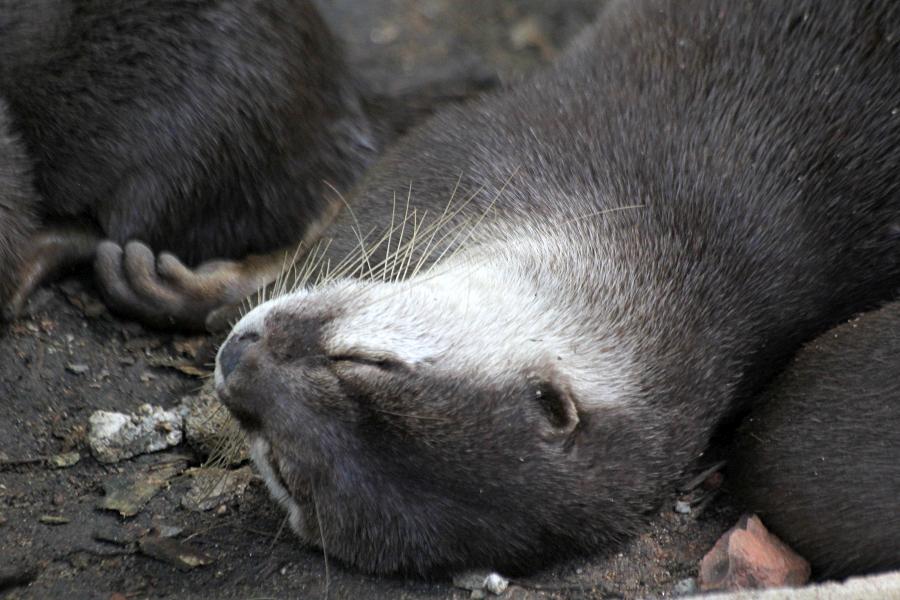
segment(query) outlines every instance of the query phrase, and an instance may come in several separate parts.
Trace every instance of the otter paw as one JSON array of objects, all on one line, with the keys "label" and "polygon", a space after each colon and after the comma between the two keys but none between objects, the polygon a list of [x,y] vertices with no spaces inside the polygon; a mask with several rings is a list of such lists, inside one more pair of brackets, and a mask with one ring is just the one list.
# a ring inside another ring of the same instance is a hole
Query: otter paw
[{"label": "otter paw", "polygon": [[94,268],[101,292],[112,310],[156,327],[207,330],[207,317],[214,313],[217,318],[212,324],[222,327],[222,316],[267,282],[267,275],[247,266],[240,261],[210,260],[193,269],[186,266],[175,256],[164,251],[157,256],[146,244],[135,241],[127,243],[124,248],[111,241],[105,241],[98,245]]}]

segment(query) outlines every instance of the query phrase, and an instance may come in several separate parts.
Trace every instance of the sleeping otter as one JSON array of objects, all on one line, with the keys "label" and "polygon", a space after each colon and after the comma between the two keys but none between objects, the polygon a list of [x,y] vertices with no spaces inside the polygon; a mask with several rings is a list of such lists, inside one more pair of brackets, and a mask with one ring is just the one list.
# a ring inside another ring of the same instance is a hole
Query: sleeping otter
[{"label": "sleeping otter", "polygon": [[[295,288],[251,310],[234,328],[217,357],[216,382],[220,396],[249,432],[256,462],[300,537],[369,572],[429,573],[474,566],[519,571],[572,553],[606,547],[635,532],[669,486],[706,447],[714,428],[743,411],[801,343],[842,319],[892,298],[900,283],[900,5],[891,1],[743,3],[708,0],[625,0],[612,3],[554,67],[503,93],[440,114],[395,146],[365,177],[327,233],[319,263],[330,272],[319,285]],[[896,405],[874,400],[888,429],[900,425]],[[852,565],[857,571],[899,565],[896,552],[889,561],[873,562],[871,554]],[[900,460],[896,444],[876,447],[882,461]],[[872,477],[867,485],[896,490],[896,480]],[[838,565],[828,554],[811,555],[825,571]],[[434,243],[437,229],[467,233]],[[361,245],[354,263],[340,262]],[[883,498],[883,488],[858,492]]]},{"label": "sleeping otter", "polygon": [[[331,190],[345,190],[373,158],[381,145],[379,130],[370,121],[357,85],[344,64],[341,49],[309,0],[273,0],[268,2],[94,1],[87,2],[11,0],[0,5],[0,97],[7,99],[12,126],[33,161],[33,179],[40,201],[7,203],[0,224],[0,302],[8,319],[16,315],[31,289],[51,272],[65,265],[95,258],[99,284],[112,308],[157,324],[202,327],[209,297],[238,301],[278,272],[285,258],[277,249],[297,241],[297,231],[328,220],[336,196]],[[213,276],[175,296],[154,285],[176,259],[192,266],[206,260],[244,257],[259,254],[235,272],[246,276],[238,285]]]}]

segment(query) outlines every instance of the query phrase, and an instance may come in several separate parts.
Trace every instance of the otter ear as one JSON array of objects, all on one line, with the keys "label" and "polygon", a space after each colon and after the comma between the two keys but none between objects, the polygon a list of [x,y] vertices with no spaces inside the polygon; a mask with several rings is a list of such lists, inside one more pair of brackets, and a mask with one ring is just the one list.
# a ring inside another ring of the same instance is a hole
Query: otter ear
[{"label": "otter ear", "polygon": [[554,368],[548,368],[539,373],[532,374],[529,378],[534,396],[534,401],[545,418],[553,435],[567,435],[575,429],[580,421],[579,412],[571,386],[567,378]]}]

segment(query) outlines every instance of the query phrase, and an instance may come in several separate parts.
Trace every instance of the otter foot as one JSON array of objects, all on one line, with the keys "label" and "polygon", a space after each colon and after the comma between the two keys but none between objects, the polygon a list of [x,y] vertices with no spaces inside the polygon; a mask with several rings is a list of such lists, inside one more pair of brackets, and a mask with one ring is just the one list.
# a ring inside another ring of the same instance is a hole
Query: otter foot
[{"label": "otter foot", "polygon": [[14,278],[15,286],[9,299],[2,308],[2,321],[11,321],[19,316],[26,301],[37,287],[64,269],[88,262],[92,259],[99,239],[96,233],[89,229],[76,226],[68,227],[49,227],[41,229],[33,234],[28,241],[23,260]]},{"label": "otter foot", "polygon": [[111,309],[155,327],[217,331],[227,326],[238,314],[242,301],[261,287],[274,280],[284,267],[287,252],[279,251],[264,255],[251,255],[240,261],[222,260],[211,260],[191,269],[171,253],[163,252],[157,256],[149,247],[140,242],[132,241],[122,247],[111,241],[104,241],[98,245],[94,268],[100,289]]}]

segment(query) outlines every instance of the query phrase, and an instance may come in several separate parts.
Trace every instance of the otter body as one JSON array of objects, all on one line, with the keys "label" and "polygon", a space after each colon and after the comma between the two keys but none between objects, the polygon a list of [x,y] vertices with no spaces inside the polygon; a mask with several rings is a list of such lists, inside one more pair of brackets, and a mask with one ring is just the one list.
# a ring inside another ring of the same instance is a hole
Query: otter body
[{"label": "otter body", "polygon": [[[26,243],[18,259],[6,252],[1,276],[24,288],[12,301],[19,304],[43,273],[55,265],[93,258],[99,240],[108,239],[97,265],[101,286],[113,306],[132,313],[151,314],[153,306],[166,306],[174,321],[192,326],[189,307],[166,305],[165,270],[157,274],[153,253],[171,252],[187,265],[268,252],[297,241],[297,231],[322,218],[333,190],[345,190],[376,154],[380,143],[366,115],[356,86],[343,61],[341,49],[309,0],[274,0],[270,2],[135,0],[123,1],[7,0],[0,2],[0,97],[6,98],[14,128],[34,163],[33,180],[41,199],[36,211],[12,209],[0,234],[0,247],[23,244],[19,231],[45,230]],[[143,283],[141,302],[122,290]],[[123,253],[125,242],[140,242]],[[0,301],[11,300],[7,288]]]},{"label": "otter body", "polygon": [[830,330],[805,346],[760,397],[739,430],[729,481],[766,524],[819,569],[819,576],[845,576],[860,572],[896,568],[900,555],[900,374],[900,303],[895,302]]},{"label": "otter body", "polygon": [[[346,210],[326,233],[329,269],[363,242],[358,279],[334,278],[317,287],[297,289],[256,307],[237,324],[217,356],[216,389],[251,436],[256,461],[301,538],[366,571],[429,573],[478,565],[517,571],[576,552],[606,547],[634,533],[683,470],[704,451],[715,427],[742,411],[802,343],[841,319],[889,299],[900,284],[900,7],[891,1],[740,3],[706,0],[613,2],[555,66],[510,90],[440,114],[388,151],[357,187]],[[433,253],[425,239],[412,247],[370,242],[402,234],[397,222],[417,224],[437,216],[442,229],[470,230]],[[860,569],[887,566],[861,560]]]}]

